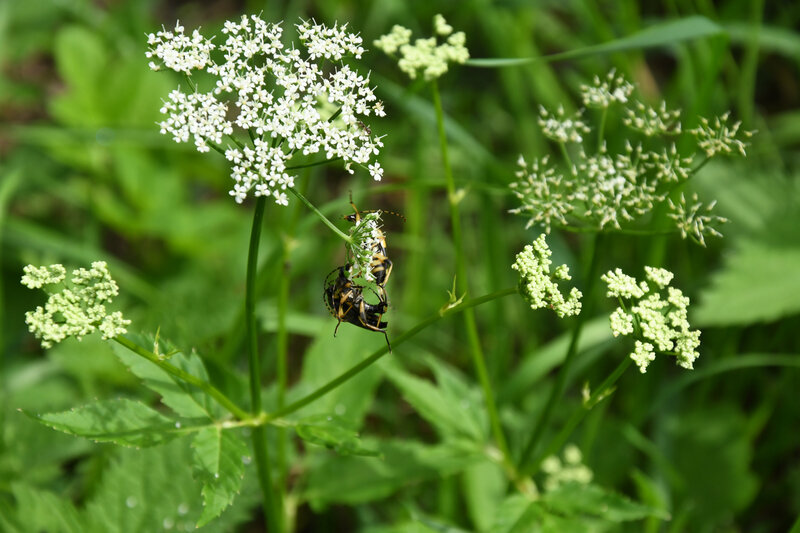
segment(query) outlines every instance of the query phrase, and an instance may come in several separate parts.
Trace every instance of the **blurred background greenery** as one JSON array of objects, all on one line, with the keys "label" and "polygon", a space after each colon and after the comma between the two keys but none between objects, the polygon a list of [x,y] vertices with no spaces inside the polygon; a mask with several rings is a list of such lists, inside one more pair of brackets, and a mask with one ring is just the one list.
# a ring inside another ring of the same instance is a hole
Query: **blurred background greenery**
[{"label": "blurred background greenery", "polygon": [[[24,326],[24,313],[42,299],[18,284],[23,265],[59,262],[78,267],[103,258],[121,287],[120,305],[138,333],[160,334],[185,349],[196,349],[210,365],[215,383],[243,400],[242,300],[251,208],[235,205],[227,194],[230,180],[224,158],[175,143],[158,132],[160,101],[181,81],[170,73],[148,71],[145,35],[178,19],[188,28],[216,34],[224,20],[259,11],[265,20],[347,22],[368,44],[398,23],[429,36],[433,14],[442,13],[456,30],[465,32],[472,57],[529,57],[575,49],[629,35],[657,22],[703,14],[725,31],[696,43],[503,69],[454,68],[440,81],[458,187],[466,192],[462,208],[471,297],[515,284],[513,256],[540,233],[506,212],[517,202],[508,190],[520,152],[533,159],[550,151],[537,126],[538,106],[578,108],[577,87],[614,67],[636,83],[644,98],[683,109],[684,128],[728,110],[749,129],[758,129],[745,160],[713,162],[692,183],[731,221],[706,249],[677,238],[607,237],[601,268],[619,267],[638,275],[643,264],[664,265],[693,301],[692,324],[703,329],[701,356],[691,374],[658,360],[645,375],[627,373],[612,399],[594,410],[575,437],[599,483],[671,511],[672,522],[639,524],[651,531],[786,531],[800,512],[800,358],[800,218],[798,184],[800,165],[800,3],[743,0],[636,2],[473,0],[438,2],[381,1],[207,2],[8,0],[0,4],[0,303],[0,516],[37,504],[26,490],[41,489],[96,505],[120,464],[144,457],[57,434],[24,418],[15,409],[62,410],[94,398],[136,394],[137,383],[103,343],[89,338],[43,352]],[[371,51],[363,60],[389,116],[369,126],[385,138],[381,160],[387,172],[379,184],[360,171],[353,178],[336,166],[309,170],[298,185],[329,218],[348,213],[347,191],[351,189],[360,208],[403,212],[408,221],[385,218],[392,259],[390,334],[398,334],[443,305],[453,281],[454,257],[430,92],[422,82],[410,83],[385,55]],[[296,200],[288,207],[268,206],[258,293],[267,375],[273,377],[278,294],[289,290],[290,378],[298,393],[330,378],[385,341],[382,336],[344,326],[336,339],[322,300],[322,281],[343,258],[341,243]],[[468,528],[480,528],[489,488],[479,473],[450,475],[432,467],[392,473],[374,484],[355,464],[342,465],[321,455],[302,467],[313,472],[299,497],[299,531],[377,530],[418,507]],[[479,329],[507,427],[528,427],[550,392],[546,378],[564,356],[564,326],[546,313],[529,311],[520,300],[506,299],[478,308]],[[366,434],[436,440],[431,428],[401,400],[393,382],[376,369],[326,400],[331,407],[346,402]],[[611,342],[603,314],[589,323],[583,352],[555,424],[580,404],[580,383],[602,378],[626,352]],[[394,355],[408,369],[429,373],[419,362],[429,355],[471,373],[459,320],[451,320],[418,336]],[[581,266],[584,235],[555,233],[550,239],[558,263]],[[252,494],[213,528],[244,522],[259,530]],[[394,493],[404,505],[384,499]]]}]

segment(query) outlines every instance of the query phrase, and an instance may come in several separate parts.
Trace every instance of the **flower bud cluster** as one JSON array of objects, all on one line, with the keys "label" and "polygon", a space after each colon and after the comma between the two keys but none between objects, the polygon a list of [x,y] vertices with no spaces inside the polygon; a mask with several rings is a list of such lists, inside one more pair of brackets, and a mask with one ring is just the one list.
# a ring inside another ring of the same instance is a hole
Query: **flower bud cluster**
[{"label": "flower bud cluster", "polygon": [[621,305],[610,315],[610,326],[614,336],[633,336],[635,340],[634,351],[629,355],[644,374],[648,366],[655,358],[657,352],[675,356],[677,364],[683,368],[692,369],[693,363],[699,355],[698,351],[700,332],[691,328],[688,322],[688,312],[689,298],[684,296],[680,290],[669,286],[674,274],[664,269],[645,266],[647,281],[639,281],[623,272],[620,268],[608,272],[601,277],[608,287],[607,296],[618,299]]},{"label": "flower bud cluster", "polygon": [[[282,43],[283,29],[281,24],[269,24],[255,14],[236,21],[226,21],[222,30],[226,41],[216,45],[195,30],[189,39],[180,23],[173,31],[163,30],[148,36],[149,52],[151,69],[159,70],[162,66],[189,76],[200,69],[216,77],[214,89],[204,92],[190,83],[192,90],[189,94],[177,89],[171,92],[161,111],[167,118],[160,123],[162,133],[171,135],[176,142],[186,142],[192,137],[199,152],[208,152],[210,147],[223,153],[231,164],[234,184],[229,194],[240,204],[250,195],[272,197],[277,204],[288,205],[286,189],[294,185],[294,176],[288,164],[294,155],[323,154],[328,160],[341,159],[350,173],[354,164],[366,168],[374,179],[380,180],[384,171],[377,162],[370,163],[383,145],[380,137],[373,136],[362,120],[370,116],[385,116],[383,104],[377,100],[368,80],[342,61],[347,57],[360,58],[364,51],[360,37],[347,31],[346,25],[330,27],[305,20],[296,26],[300,44],[287,47]],[[234,138],[234,126],[247,132],[247,141]],[[322,68],[333,61],[334,68]]]},{"label": "flower bud cluster", "polygon": [[582,454],[579,448],[573,444],[570,444],[565,447],[563,454],[563,462],[556,456],[549,456],[545,458],[541,465],[541,470],[546,476],[543,486],[545,490],[549,492],[557,489],[561,486],[567,483],[576,483],[584,485],[589,484],[593,478],[593,472],[586,466],[582,463]]},{"label": "flower bud cluster", "polygon": [[449,63],[464,64],[469,58],[469,53],[465,45],[466,37],[463,32],[453,33],[453,29],[440,13],[434,17],[434,28],[437,35],[447,39],[442,43],[438,43],[436,36],[426,39],[417,39],[414,44],[410,44],[412,31],[402,26],[395,25],[389,33],[380,37],[373,43],[377,48],[392,56],[399,52],[398,66],[414,80],[421,71],[426,82],[435,79],[447,72]]},{"label": "flower bud cluster", "polygon": [[31,265],[25,267],[21,283],[31,289],[44,288],[50,295],[44,307],[39,306],[33,311],[26,312],[26,320],[30,330],[41,342],[43,348],[48,348],[69,337],[81,338],[99,329],[103,339],[109,339],[126,332],[126,326],[131,322],[123,318],[120,312],[108,313],[104,304],[109,303],[118,295],[118,286],[110,276],[105,261],[92,262],[91,270],[80,268],[72,271],[69,282],[66,282],[66,269],[60,264],[38,267]]},{"label": "flower bud cluster", "polygon": [[[600,139],[589,142],[587,135],[592,131],[583,109],[569,115],[561,105],[554,113],[541,108],[539,122],[544,136],[561,145],[565,160],[563,165],[556,164],[545,157],[533,160],[529,165],[521,155],[515,181],[509,185],[522,205],[510,211],[528,217],[527,227],[540,223],[548,234],[553,225],[624,231],[646,220],[655,207],[668,201],[675,227],[684,239],[688,237],[705,246],[705,236],[722,236],[715,227],[726,220],[709,213],[715,203],[704,204],[694,201],[688,206],[683,198],[679,201],[669,195],[682,185],[705,163],[693,164],[698,156],[708,158],[721,154],[738,153],[745,156],[745,142],[737,137],[748,137],[753,133],[740,131],[740,122],[729,126],[727,113],[713,122],[701,118],[700,127],[686,131],[682,129],[679,110],[668,110],[664,101],[656,108],[631,100],[634,86],[612,70],[604,79],[596,77],[593,84],[581,86],[582,101],[586,107],[599,109]],[[612,152],[602,137],[607,119],[619,119],[631,134],[613,145],[621,148]],[[696,142],[695,153],[683,154],[678,151],[675,136],[693,137]],[[612,113],[612,107],[619,107],[622,113]],[[573,144],[578,145],[576,150],[567,150]]]},{"label": "flower bud cluster", "polygon": [[350,232],[351,242],[346,244],[346,254],[348,263],[352,266],[353,276],[362,278],[369,282],[375,282],[375,277],[372,271],[372,264],[376,250],[382,249],[384,236],[380,226],[381,216],[381,211],[372,211],[361,215],[359,220],[351,227]]},{"label": "flower bud cluster", "polygon": [[552,253],[545,241],[545,234],[541,234],[531,245],[526,245],[522,252],[518,254],[512,268],[518,271],[520,276],[519,289],[521,294],[530,304],[532,309],[539,309],[547,306],[554,310],[559,317],[572,316],[579,314],[581,310],[581,301],[582,293],[575,287],[571,288],[569,295],[565,298],[558,288],[557,281],[562,280],[571,280],[568,267],[564,265],[556,267],[551,274],[550,268],[552,263],[550,257]]}]

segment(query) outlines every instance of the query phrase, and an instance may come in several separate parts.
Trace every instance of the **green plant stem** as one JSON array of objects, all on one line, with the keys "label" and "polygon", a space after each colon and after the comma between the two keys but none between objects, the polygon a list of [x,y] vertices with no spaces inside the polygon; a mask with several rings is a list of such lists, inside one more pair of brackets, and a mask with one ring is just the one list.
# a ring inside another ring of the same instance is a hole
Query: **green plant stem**
[{"label": "green plant stem", "polygon": [[286,170],[292,170],[303,169],[322,165],[337,161],[342,160],[342,157],[336,157],[332,158],[309,163],[290,166],[286,166]]},{"label": "green plant stem", "polygon": [[608,111],[608,107],[603,107],[601,114],[600,125],[598,129],[597,146],[597,150],[599,154],[602,151],[604,142],[604,134],[605,126],[607,119]]},{"label": "green plant stem", "polygon": [[140,356],[150,361],[164,371],[175,377],[200,389],[216,400],[219,404],[240,420],[250,419],[251,415],[231,401],[228,397],[209,383],[174,366],[158,355],[149,351],[123,336],[116,336],[113,340]]},{"label": "green plant stem", "polygon": [[587,286],[584,295],[582,312],[577,317],[566,356],[557,376],[556,380],[544,409],[541,413],[528,442],[523,450],[518,466],[519,471],[527,473],[527,464],[535,450],[552,415],[556,405],[560,400],[563,394],[569,372],[576,355],[581,334],[585,323],[590,312],[589,310],[592,299],[599,266],[599,248],[602,233],[595,233],[593,238],[590,263],[585,281]]},{"label": "green plant stem", "polygon": [[[306,396],[272,413],[267,414],[264,418],[264,422],[269,422],[292,413],[313,402],[333,390],[373,364],[388,353],[388,347],[384,346],[376,351],[365,359],[340,375]],[[430,316],[393,340],[392,343],[396,353],[396,348],[423,330],[447,316],[453,315],[490,301],[510,295],[518,292],[516,287],[512,287],[469,300],[458,305]]]},{"label": "green plant stem", "polygon": [[288,190],[293,194],[313,212],[336,234],[343,240],[348,243],[352,243],[352,239],[340,230],[326,217],[304,196],[294,187],[288,187]]},{"label": "green plant stem", "polygon": [[[456,281],[459,292],[465,295],[468,291],[468,287],[460,222],[459,205],[460,200],[456,194],[454,180],[449,160],[443,112],[440,93],[435,79],[431,84],[441,151],[445,175],[453,238],[456,254]],[[492,431],[495,440],[506,461],[511,463],[509,450],[502,430],[490,381],[477,329],[474,313],[470,307],[464,314],[464,322],[466,330],[474,367],[482,388]]]},{"label": "green plant stem", "polygon": [[538,470],[543,460],[549,456],[558,452],[564,445],[574,430],[580,423],[592,408],[611,392],[611,388],[622,375],[632,362],[630,357],[626,356],[615,369],[601,384],[584,404],[577,410],[573,414],[557,435],[543,451],[531,464],[526,473],[533,476]]},{"label": "green plant stem", "polygon": [[[258,349],[258,333],[255,314],[255,292],[258,255],[266,198],[261,196],[256,199],[247,262],[245,305],[245,317],[248,354],[249,363],[251,412],[253,417],[259,418],[263,411],[261,400],[261,374],[260,355]],[[279,495],[274,494],[266,435],[266,428],[262,425],[253,428],[252,433],[254,452],[262,495],[266,522],[269,530],[280,533],[282,529],[282,515],[279,503]]]}]

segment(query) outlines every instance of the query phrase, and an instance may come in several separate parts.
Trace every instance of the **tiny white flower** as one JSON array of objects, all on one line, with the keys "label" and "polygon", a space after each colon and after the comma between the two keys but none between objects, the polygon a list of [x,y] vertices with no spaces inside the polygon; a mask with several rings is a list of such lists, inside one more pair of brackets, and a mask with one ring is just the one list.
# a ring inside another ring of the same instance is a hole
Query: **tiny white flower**
[{"label": "tiny white flower", "polygon": [[[283,30],[281,24],[268,23],[255,14],[225,22],[222,31],[225,41],[215,46],[195,29],[190,39],[179,24],[173,32],[162,31],[148,36],[148,57],[159,57],[166,67],[189,74],[193,70],[204,70],[216,78],[215,87],[209,93],[196,90],[188,94],[176,89],[170,94],[161,111],[167,118],[160,123],[161,132],[172,136],[177,143],[193,140],[198,151],[206,152],[212,149],[223,152],[231,164],[232,187],[229,193],[237,203],[242,203],[249,195],[271,197],[279,206],[288,204],[286,189],[293,186],[295,175],[288,170],[289,162],[296,153],[305,156],[319,154],[328,159],[341,159],[350,173],[354,165],[368,167],[373,178],[380,179],[383,170],[374,160],[383,144],[380,138],[373,138],[366,127],[353,127],[370,115],[385,116],[382,104],[375,95],[369,80],[341,61],[348,55],[359,59],[364,51],[361,37],[347,31],[347,25],[326,26],[312,21],[302,21],[297,26],[300,44],[287,47],[281,41]],[[248,142],[233,139],[234,127],[248,131]]]}]

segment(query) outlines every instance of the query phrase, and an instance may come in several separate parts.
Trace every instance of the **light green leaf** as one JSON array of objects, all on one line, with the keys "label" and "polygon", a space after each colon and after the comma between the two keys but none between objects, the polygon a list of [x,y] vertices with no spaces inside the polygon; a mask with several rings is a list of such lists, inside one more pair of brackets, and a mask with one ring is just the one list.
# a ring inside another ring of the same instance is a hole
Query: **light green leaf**
[{"label": "light green leaf", "polygon": [[26,531],[45,531],[49,533],[83,533],[86,529],[78,512],[70,500],[64,497],[60,497],[54,493],[19,483],[13,483],[11,489],[16,501],[16,508],[17,522],[25,525]]},{"label": "light green leaf", "polygon": [[486,67],[493,68],[524,65],[540,61],[551,62],[630,50],[636,50],[669,45],[688,40],[703,38],[723,32],[722,28],[705,17],[694,16],[688,18],[660,23],[630,35],[604,43],[546,56],[522,58],[479,58],[467,60],[467,65],[478,67]]},{"label": "light green leaf", "polygon": [[694,326],[717,326],[742,325],[776,320],[800,312],[800,246],[786,242],[779,244],[747,239],[740,239],[734,251],[726,257],[724,268],[713,277],[710,287],[701,294],[700,305],[693,309],[689,319]]},{"label": "light green leaf", "polygon": [[67,411],[38,415],[26,413],[34,419],[47,426],[67,433],[100,442],[111,442],[125,446],[145,447],[162,444],[178,436],[175,427],[176,422],[141,403],[126,399],[100,401]]},{"label": "light green leaf", "polygon": [[430,363],[438,380],[438,386],[426,380],[417,377],[405,371],[397,364],[392,363],[387,364],[386,377],[401,391],[403,398],[411,404],[419,414],[438,429],[442,436],[458,436],[482,443],[487,438],[486,425],[479,393],[475,388],[470,389],[456,374],[442,363]]},{"label": "light green leaf", "polygon": [[205,428],[196,434],[192,443],[195,453],[193,457],[193,464],[195,476],[203,482],[202,492],[204,504],[203,512],[197,523],[197,527],[201,527],[221,514],[223,510],[231,504],[241,488],[246,462],[249,455],[249,451],[245,443],[231,430],[224,430],[218,427]]},{"label": "light green leaf", "polygon": [[380,453],[374,449],[363,446],[353,425],[340,417],[321,414],[304,418],[296,423],[295,429],[298,436],[307,442],[332,449],[341,455],[356,455],[375,456]]},{"label": "light green leaf", "polygon": [[492,524],[492,520],[502,502],[507,488],[508,482],[501,468],[497,463],[486,460],[466,468],[462,477],[463,492],[467,511],[476,529],[480,531],[487,531]]},{"label": "light green leaf", "polygon": [[[151,362],[132,352],[123,346],[114,343],[113,349],[120,360],[138,377],[142,379],[144,385],[162,396],[162,402],[182,417],[218,419],[224,415],[221,407],[209,396],[205,392],[178,379],[165,372]],[[204,381],[210,381],[202,360],[195,352],[187,356],[182,353],[175,353],[168,358],[171,364]],[[167,346],[161,346],[160,351],[169,350]],[[142,341],[142,345],[146,346],[149,344]]]},{"label": "light green leaf", "polygon": [[581,515],[595,516],[611,522],[619,522],[636,520],[653,516],[668,520],[669,516],[665,511],[634,502],[626,497],[606,490],[596,485],[591,484],[567,483],[554,490],[543,495],[542,501],[550,510],[566,516]]},{"label": "light green leaf", "polygon": [[[297,385],[290,391],[288,403],[301,397],[317,389],[363,360],[376,349],[386,344],[382,335],[346,324],[342,324],[336,337],[332,336],[337,321],[331,317],[317,333],[317,337],[311,347],[304,355],[302,376]],[[303,415],[335,413],[358,425],[372,403],[373,391],[382,378],[379,368],[374,365],[298,412]]]}]

